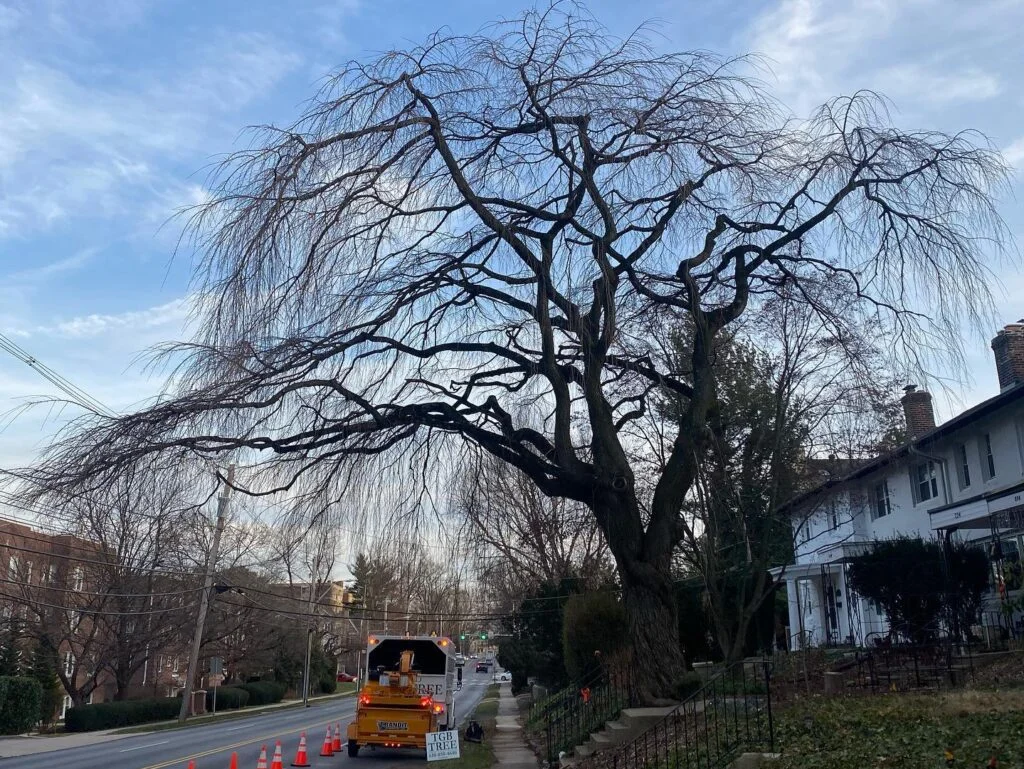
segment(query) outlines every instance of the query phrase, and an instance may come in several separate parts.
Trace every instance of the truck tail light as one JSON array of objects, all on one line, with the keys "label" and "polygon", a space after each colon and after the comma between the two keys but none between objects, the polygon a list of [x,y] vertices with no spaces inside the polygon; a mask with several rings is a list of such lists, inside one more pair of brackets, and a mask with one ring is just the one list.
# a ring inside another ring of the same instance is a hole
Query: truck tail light
[{"label": "truck tail light", "polygon": [[358,702],[360,706],[367,706],[370,704],[370,700],[369,696],[365,695],[360,695]]},{"label": "truck tail light", "polygon": [[435,703],[433,707],[433,712],[436,714],[440,714],[444,712],[444,705],[441,703]]},{"label": "truck tail light", "polygon": [[432,701],[432,697],[426,696],[421,698],[420,703],[421,707],[426,708],[430,708]]}]

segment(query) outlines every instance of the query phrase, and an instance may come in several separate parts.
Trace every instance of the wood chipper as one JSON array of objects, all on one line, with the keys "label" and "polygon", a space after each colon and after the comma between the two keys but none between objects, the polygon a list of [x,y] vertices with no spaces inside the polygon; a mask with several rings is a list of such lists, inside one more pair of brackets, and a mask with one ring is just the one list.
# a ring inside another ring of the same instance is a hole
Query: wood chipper
[{"label": "wood chipper", "polygon": [[[347,726],[348,755],[355,758],[362,747],[411,748],[426,750],[426,734],[446,729],[448,725],[448,709],[444,694],[437,698],[427,691],[421,680],[421,672],[417,666],[417,647],[438,649],[434,639],[389,638],[381,650],[382,639],[371,638],[366,680],[358,698],[355,719]],[[424,647],[425,640],[430,647]]]}]

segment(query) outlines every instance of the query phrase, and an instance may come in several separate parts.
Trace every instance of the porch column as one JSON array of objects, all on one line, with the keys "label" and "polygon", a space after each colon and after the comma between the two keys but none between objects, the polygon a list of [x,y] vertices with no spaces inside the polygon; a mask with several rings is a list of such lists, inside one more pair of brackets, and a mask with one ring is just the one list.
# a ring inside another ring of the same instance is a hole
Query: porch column
[{"label": "porch column", "polygon": [[802,626],[802,616],[799,593],[799,580],[795,577],[786,577],[786,584],[789,624],[787,644],[790,651],[798,651],[802,646],[802,641],[800,633]]}]

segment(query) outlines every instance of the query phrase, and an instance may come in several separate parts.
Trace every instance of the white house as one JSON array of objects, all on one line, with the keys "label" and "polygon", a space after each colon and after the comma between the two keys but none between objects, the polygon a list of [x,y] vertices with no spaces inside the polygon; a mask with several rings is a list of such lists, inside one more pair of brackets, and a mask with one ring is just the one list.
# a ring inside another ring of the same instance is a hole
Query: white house
[{"label": "white house", "polygon": [[[936,427],[930,394],[909,385],[902,400],[910,443],[831,478],[787,504],[796,537],[795,563],[772,571],[785,581],[789,605],[790,645],[870,644],[873,636],[888,632],[887,620],[877,607],[849,590],[846,577],[849,559],[871,547],[873,542],[903,535],[925,538],[955,537],[985,545],[991,555],[994,585],[1002,583],[1011,599],[1021,586],[1005,579],[1024,551],[1024,319],[1003,329],[992,342],[1002,392]],[[995,591],[983,610],[983,625],[1006,624]]]}]

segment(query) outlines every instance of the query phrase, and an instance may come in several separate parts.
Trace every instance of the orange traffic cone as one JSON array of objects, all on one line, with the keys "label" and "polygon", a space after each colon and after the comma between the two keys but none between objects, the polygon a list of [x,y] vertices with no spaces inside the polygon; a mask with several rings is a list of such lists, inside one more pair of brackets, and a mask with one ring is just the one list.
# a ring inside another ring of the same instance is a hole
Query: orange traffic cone
[{"label": "orange traffic cone", "polygon": [[256,769],[268,769],[267,758],[267,750],[266,745],[263,745],[259,756]]},{"label": "orange traffic cone", "polygon": [[238,759],[237,752],[232,752],[231,757],[230,755],[229,769],[238,769]]},{"label": "orange traffic cone", "polygon": [[275,751],[271,762],[270,769],[283,769],[283,762],[281,742],[278,740],[275,747]]},{"label": "orange traffic cone", "polygon": [[320,756],[327,757],[333,756],[331,733],[330,725],[328,725]]},{"label": "orange traffic cone", "polygon": [[306,733],[302,732],[300,736],[300,742],[295,760],[291,764],[292,767],[310,767],[311,765],[308,761],[307,752]]},{"label": "orange traffic cone", "polygon": [[196,769],[195,761],[194,760],[190,760],[187,769]]},{"label": "orange traffic cone", "polygon": [[336,722],[335,726],[334,735],[332,746],[332,752],[340,752],[341,750],[340,727],[340,723]]}]

